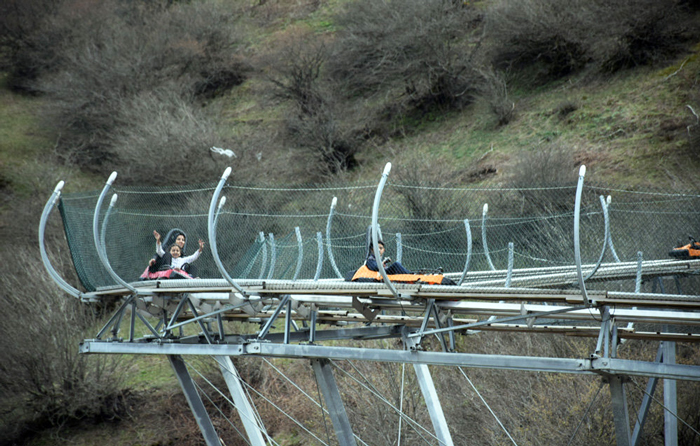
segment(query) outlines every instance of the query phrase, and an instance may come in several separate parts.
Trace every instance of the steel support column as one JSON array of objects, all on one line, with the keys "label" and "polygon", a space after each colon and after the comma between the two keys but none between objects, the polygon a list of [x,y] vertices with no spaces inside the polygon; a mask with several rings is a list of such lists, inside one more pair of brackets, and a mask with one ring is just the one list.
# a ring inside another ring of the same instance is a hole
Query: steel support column
[{"label": "steel support column", "polygon": [[181,386],[190,407],[200,428],[207,446],[221,446],[221,443],[199,394],[181,356],[177,355],[169,355],[167,356]]},{"label": "steel support column", "polygon": [[[414,368],[420,388],[428,409],[435,432],[437,438],[440,446],[453,446],[453,442],[451,436],[445,416],[427,364],[421,363],[414,363]],[[406,330],[403,337],[404,344],[408,350],[415,350],[416,347],[414,338],[408,338]]]},{"label": "steel support column", "polygon": [[317,381],[325,400],[336,434],[338,442],[342,446],[352,446],[356,445],[355,439],[352,430],[344,405],[337,387],[330,363],[327,359],[312,359],[311,362]]},{"label": "steel support column", "polygon": [[[665,409],[664,414],[665,446],[678,446],[678,430],[677,407],[677,384],[675,380],[671,379],[664,379],[664,403]],[[664,341],[662,346],[663,348],[663,362],[666,364],[675,364],[676,360],[676,343]]]},{"label": "steel support column", "polygon": [[264,446],[266,443],[262,434],[264,428],[258,424],[256,416],[252,406],[241,384],[239,375],[229,356],[215,356],[232,397],[236,408],[242,421],[250,443],[249,444],[256,446]]},{"label": "steel support column", "polygon": [[630,446],[630,437],[629,414],[625,388],[623,381],[623,377],[618,375],[612,375],[608,377],[612,402],[612,408],[616,433],[616,446]]}]

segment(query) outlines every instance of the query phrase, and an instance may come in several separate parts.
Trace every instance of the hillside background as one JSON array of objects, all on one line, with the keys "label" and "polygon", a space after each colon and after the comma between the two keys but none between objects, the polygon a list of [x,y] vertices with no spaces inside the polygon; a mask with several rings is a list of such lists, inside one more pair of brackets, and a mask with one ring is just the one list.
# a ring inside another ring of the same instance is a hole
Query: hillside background
[{"label": "hillside background", "polygon": [[[4,311],[0,317],[3,360],[0,365],[1,444],[201,444],[201,437],[167,364],[155,358],[78,358],[77,340],[93,335],[105,309],[86,309],[66,300],[43,276],[35,232],[44,202],[58,181],[65,180],[67,193],[99,188],[112,171],[119,171],[119,185],[165,185],[213,182],[230,165],[233,184],[292,184],[377,181],[386,162],[393,162],[392,180],[440,185],[539,186],[574,182],[580,164],[588,166],[587,182],[697,194],[700,182],[700,2],[689,0],[524,0],[520,1],[378,0],[198,0],[4,0],[0,6],[0,228],[6,271],[0,280]],[[561,411],[574,426],[585,407],[560,406],[542,395],[554,380],[560,402],[579,392],[591,396],[599,384],[567,377],[527,375],[523,380],[534,392],[514,391],[503,405],[524,444],[565,444],[569,438],[555,429]],[[611,444],[612,426],[603,406],[574,444]],[[474,424],[491,423],[487,414],[473,412],[457,438],[477,439],[475,444],[508,444],[502,434],[475,430]],[[473,372],[494,396],[509,379],[501,372]],[[275,428],[279,444],[305,444],[293,427],[280,418]],[[280,384],[244,361],[240,365],[242,375],[267,387]],[[58,249],[50,255],[65,276],[78,284],[66,253]],[[663,425],[658,411],[646,444],[663,444]],[[503,353],[521,351],[529,341],[498,337]],[[60,223],[53,221],[48,244],[66,247]],[[686,392],[686,409],[700,405],[697,388]],[[682,426],[682,444],[697,444],[698,438]],[[523,401],[517,412],[507,412],[508,401]],[[591,349],[571,341],[566,348],[585,352]],[[700,419],[690,411],[688,418],[698,430]],[[373,417],[373,407],[352,416]],[[393,444],[376,432],[376,444]],[[298,365],[300,381],[307,371]],[[685,358],[698,358],[692,349]]]}]

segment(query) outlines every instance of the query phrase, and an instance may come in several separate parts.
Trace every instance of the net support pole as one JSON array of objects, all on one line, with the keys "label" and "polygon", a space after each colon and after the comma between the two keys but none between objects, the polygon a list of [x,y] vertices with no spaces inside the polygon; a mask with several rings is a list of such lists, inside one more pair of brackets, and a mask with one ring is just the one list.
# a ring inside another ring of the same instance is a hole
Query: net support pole
[{"label": "net support pole", "polygon": [[267,279],[271,280],[273,277],[276,264],[276,244],[273,233],[269,233],[268,238],[270,242],[270,268],[268,272]]},{"label": "net support pole", "polygon": [[486,202],[483,207],[482,214],[482,242],[485,256],[491,270],[494,271],[496,270],[491,258],[490,255],[487,242],[486,229],[486,223],[488,211],[488,205]]},{"label": "net support pole", "polygon": [[254,409],[251,404],[241,383],[241,378],[229,356],[214,356],[219,366],[242,422],[250,444],[254,446],[263,446],[267,444],[264,439],[263,434],[263,427],[258,424]]},{"label": "net support pole", "polygon": [[60,288],[67,293],[76,298],[82,299],[88,296],[82,293],[76,288],[66,282],[55,269],[49,260],[45,244],[45,231],[49,216],[53,210],[60,197],[61,191],[64,186],[64,181],[60,181],[56,186],[52,194],[47,201],[42,213],[39,226],[38,236],[40,251],[42,262],[49,275]]},{"label": "net support pole", "polygon": [[[611,231],[608,229],[608,238],[607,242],[611,253],[617,263],[622,263],[616,252],[612,239]],[[611,201],[611,197],[612,196],[608,195],[603,208],[606,219],[609,223],[609,208]]]},{"label": "net support pole", "polygon": [[246,295],[242,288],[233,280],[226,270],[219,256],[218,251],[216,228],[216,223],[219,219],[214,217],[217,201],[219,202],[217,216],[226,201],[224,196],[219,200],[219,196],[231,172],[231,168],[227,167],[221,177],[213,195],[210,204],[208,215],[208,232],[210,247],[215,264],[226,281],[243,296],[245,297]]},{"label": "net support pole", "polygon": [[469,220],[465,219],[464,221],[467,238],[467,253],[464,270],[463,271],[459,281],[458,286],[462,285],[465,279],[469,269],[470,261],[472,253],[472,235]]},{"label": "net support pole", "polygon": [[262,245],[262,254],[261,267],[259,277],[262,281],[267,265],[267,244],[264,232],[260,230],[259,234],[259,238]]},{"label": "net support pole", "polygon": [[170,363],[176,375],[187,401],[201,431],[207,446],[221,446],[221,443],[211,420],[205,408],[201,398],[181,356],[177,355],[167,355]]},{"label": "net support pole", "polygon": [[382,193],[391,169],[391,163],[386,163],[384,170],[376,191],[372,212],[372,224],[371,228],[372,242],[372,246],[379,272],[382,277],[384,282],[395,297],[398,298],[399,294],[397,290],[389,279],[383,264],[378,244],[379,239],[378,214]]},{"label": "net support pole", "polygon": [[331,244],[331,225],[337,203],[337,197],[333,197],[327,221],[326,230],[326,240],[329,260],[334,271],[338,278],[344,278],[337,266],[335,261]]},{"label": "net support pole", "polygon": [[[112,172],[107,181],[98,199],[93,216],[93,239],[98,256],[101,262],[109,274],[117,283],[126,288],[135,294],[139,294],[136,289],[121,278],[112,268],[109,262],[106,252],[106,247],[102,246],[100,242],[99,220],[99,216],[103,201],[107,193],[111,187],[117,176],[117,172]],[[110,203],[107,215],[112,209],[117,199],[117,195],[114,194]]]},{"label": "net support pole", "polygon": [[294,275],[292,281],[296,281],[300,273],[303,259],[303,244],[300,229],[297,225],[295,228],[295,233],[297,241],[298,253],[297,262]]},{"label": "net support pole", "polygon": [[[428,410],[438,442],[440,446],[453,446],[453,442],[443,410],[432,378],[428,365],[423,363],[414,363],[414,368],[418,382]],[[405,327],[402,333],[404,344],[408,350],[416,352],[416,340],[407,336],[407,330]]]},{"label": "net support pole", "polygon": [[579,284],[582,294],[584,303],[590,306],[591,302],[589,299],[585,285],[585,281],[583,276],[580,243],[580,213],[582,193],[585,174],[586,170],[585,165],[582,165],[579,170],[579,175],[576,193],[574,223],[574,253],[578,276]]},{"label": "net support pole", "polygon": [[402,253],[403,249],[402,238],[402,234],[400,233],[396,233],[396,261],[400,263],[402,262]]},{"label": "net support pole", "polygon": [[321,275],[322,268],[323,264],[323,246],[322,233],[317,231],[317,238],[318,256],[317,267],[313,281],[318,281]]},{"label": "net support pole", "polygon": [[338,442],[341,446],[355,446],[356,444],[352,428],[332,371],[329,359],[312,359],[311,362],[316,378],[317,382],[322,393],[335,431]]}]

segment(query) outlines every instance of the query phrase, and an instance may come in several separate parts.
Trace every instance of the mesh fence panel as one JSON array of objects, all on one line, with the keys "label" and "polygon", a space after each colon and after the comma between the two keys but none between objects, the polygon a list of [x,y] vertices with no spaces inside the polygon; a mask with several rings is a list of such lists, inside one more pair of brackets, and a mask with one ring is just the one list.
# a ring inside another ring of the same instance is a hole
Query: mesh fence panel
[{"label": "mesh fence panel", "polygon": [[[506,189],[433,187],[388,182],[383,192],[379,212],[380,230],[389,256],[413,271],[441,269],[458,277],[464,269],[468,251],[467,225],[471,231],[472,249],[466,283],[504,286],[511,242],[514,276],[529,277],[528,281],[513,281],[513,286],[567,287],[575,283],[573,241],[575,185],[557,187]],[[228,199],[217,220],[218,253],[228,273],[235,278],[286,279],[339,278],[361,266],[367,253],[368,232],[377,185],[356,186],[268,187],[225,186],[221,194]],[[586,277],[600,260],[604,265],[591,278],[589,287],[634,291],[634,278],[617,279],[602,273],[612,264],[635,262],[640,251],[645,260],[669,260],[668,251],[680,241],[687,242],[688,235],[700,235],[700,195],[617,189],[598,185],[586,185],[583,192],[580,226],[581,253]],[[194,253],[199,238],[207,241],[207,215],[215,184],[167,189],[113,187],[119,198],[105,225],[106,249],[111,266],[126,281],[136,281],[155,252],[154,229],[164,235],[172,228],[180,228],[188,235],[184,256]],[[116,284],[99,261],[93,242],[92,221],[99,192],[63,195],[60,208],[75,267],[86,290]],[[199,277],[221,278],[208,245],[196,263]],[[612,246],[605,244],[605,221],[601,197],[613,197],[608,209]],[[679,280],[685,294],[698,294],[697,276]],[[333,197],[338,199],[333,218],[328,220]],[[647,290],[665,283],[646,281]],[[106,204],[100,213],[100,222],[104,220]],[[527,268],[537,268],[537,273],[527,272]]]}]

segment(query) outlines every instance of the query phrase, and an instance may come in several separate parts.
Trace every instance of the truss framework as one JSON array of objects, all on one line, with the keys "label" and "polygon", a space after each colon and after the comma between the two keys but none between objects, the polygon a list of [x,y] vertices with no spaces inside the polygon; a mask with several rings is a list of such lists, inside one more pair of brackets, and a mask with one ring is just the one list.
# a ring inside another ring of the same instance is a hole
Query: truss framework
[{"label": "truss framework", "polygon": [[[600,278],[655,278],[696,273],[700,268],[699,260],[625,263],[582,265],[578,245],[578,223],[574,228],[575,267],[519,270],[512,268],[464,281],[469,262],[459,276],[460,287],[391,283],[380,264],[383,283],[359,284],[333,280],[282,281],[270,280],[245,281],[232,279],[218,261],[222,279],[128,283],[118,276],[110,265],[98,219],[104,196],[117,176],[111,175],[96,205],[93,223],[94,242],[99,258],[118,285],[85,294],[63,280],[47,260],[43,238],[46,222],[63,186],[60,182],[42,213],[39,236],[42,258],[51,278],[67,293],[86,302],[116,298],[122,303],[95,338],[82,341],[80,351],[86,354],[154,354],[168,357],[208,445],[221,445],[181,356],[206,354],[216,358],[236,403],[251,444],[265,444],[264,427],[258,422],[242,390],[230,357],[245,356],[297,358],[310,361],[323,393],[340,445],[357,444],[328,360],[357,360],[413,364],[440,445],[453,442],[427,365],[468,367],[580,374],[600,376],[609,384],[618,446],[635,445],[639,441],[650,400],[643,400],[635,427],[631,431],[624,383],[630,376],[650,377],[646,395],[652,396],[658,379],[665,379],[664,406],[675,412],[675,380],[700,381],[700,366],[675,364],[675,343],[700,341],[700,296],[587,290],[585,283]],[[473,334],[482,331],[546,332],[597,338],[596,348],[587,358],[567,358],[458,353],[454,334]],[[617,346],[625,339],[659,340],[659,349],[653,362],[617,358]],[[319,344],[330,339],[355,340],[401,337],[404,350],[374,349]],[[227,168],[214,194],[209,211],[209,240],[216,260],[216,216],[223,203],[215,204],[230,172]],[[250,333],[227,333],[225,320],[242,320],[259,324],[260,330]],[[377,212],[382,189],[391,168],[388,164],[378,188],[373,210],[372,241],[378,246]],[[677,424],[667,415],[666,445],[677,445]],[[426,336],[437,336],[443,351],[426,351],[421,345]],[[638,332],[633,325],[642,322],[658,327],[656,331]],[[576,202],[576,220],[580,206],[580,194],[585,170],[580,171]],[[182,336],[184,325],[197,325],[199,335]],[[124,317],[129,317],[129,334],[119,337]],[[142,324],[150,334],[136,338],[136,322]],[[282,331],[271,333],[272,325],[283,320]],[[117,200],[114,195],[104,221]],[[612,248],[606,221],[606,242]],[[577,289],[563,287],[577,280]],[[317,330],[319,323],[335,328]],[[528,288],[535,282],[548,288]],[[679,334],[678,326],[688,331]]]}]

